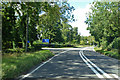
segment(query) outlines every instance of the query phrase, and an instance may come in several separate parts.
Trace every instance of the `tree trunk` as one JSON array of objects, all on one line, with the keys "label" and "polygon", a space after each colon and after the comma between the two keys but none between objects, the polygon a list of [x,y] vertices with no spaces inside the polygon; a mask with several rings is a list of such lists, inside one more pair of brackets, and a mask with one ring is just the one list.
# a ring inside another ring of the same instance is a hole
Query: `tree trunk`
[{"label": "tree trunk", "polygon": [[15,48],[15,41],[12,41],[13,47],[14,50]]},{"label": "tree trunk", "polygon": [[25,44],[23,40],[22,41],[22,46],[24,49],[25,45]]}]

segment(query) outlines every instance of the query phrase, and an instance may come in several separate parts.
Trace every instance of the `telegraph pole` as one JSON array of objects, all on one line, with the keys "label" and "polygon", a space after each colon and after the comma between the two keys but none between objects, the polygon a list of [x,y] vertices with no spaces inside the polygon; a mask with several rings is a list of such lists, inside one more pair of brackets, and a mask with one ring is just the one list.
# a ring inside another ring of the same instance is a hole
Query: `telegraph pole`
[{"label": "telegraph pole", "polygon": [[[120,21],[119,17],[120,17],[119,13],[120,15],[120,1],[118,1],[118,30],[120,25],[119,23]],[[120,41],[118,41],[118,53],[120,56]],[[118,33],[120,34],[120,30]],[[120,35],[119,36],[120,38]]]},{"label": "telegraph pole", "polygon": [[29,22],[28,13],[27,15],[27,21],[26,32],[26,45],[25,52],[27,52],[28,40],[28,20]]}]

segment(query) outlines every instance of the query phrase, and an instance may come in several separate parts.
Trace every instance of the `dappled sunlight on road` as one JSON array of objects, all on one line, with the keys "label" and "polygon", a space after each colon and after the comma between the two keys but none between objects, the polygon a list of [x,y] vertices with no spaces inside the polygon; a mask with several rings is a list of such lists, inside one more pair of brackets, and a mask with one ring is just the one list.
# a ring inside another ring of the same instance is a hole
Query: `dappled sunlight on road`
[{"label": "dappled sunlight on road", "polygon": [[60,54],[58,58],[57,56],[56,58],[52,60],[48,63],[42,67],[37,71],[29,76],[30,77],[34,77],[49,78],[66,78],[64,77],[69,78],[83,78],[81,77],[86,78],[97,78],[97,77],[86,65],[78,55],[78,51],[69,51],[65,53],[64,52],[61,56]]},{"label": "dappled sunlight on road", "polygon": [[[58,55],[52,59],[33,73],[28,76],[25,80],[28,80],[33,78],[34,80],[34,78],[37,79],[35,78],[42,79],[65,79],[70,80],[72,78],[88,80],[87,79],[95,80],[99,80],[98,76],[96,76],[100,73],[101,76],[104,76],[104,78],[109,78],[105,76],[107,72],[108,75],[112,76],[111,78],[116,78],[114,77],[112,77],[117,75],[119,76],[118,73],[118,60],[108,57],[94,51],[93,52],[93,47],[87,47],[85,48],[80,48],[78,49],[80,50],[76,50],[79,48],[76,48],[71,50],[65,49],[68,51],[66,51],[63,49],[59,50],[61,49],[56,50],[58,49],[50,49],[50,50],[55,53],[54,54]],[[89,66],[85,63],[81,57],[80,58],[79,52],[84,54],[84,56],[85,56],[91,61],[95,64],[98,66],[96,67],[98,67],[106,73],[102,73],[101,72],[97,70],[95,66],[91,66],[92,67],[94,67],[98,72],[99,73],[94,73]],[[60,51],[64,51],[63,53],[59,54],[59,52],[62,52]]]}]

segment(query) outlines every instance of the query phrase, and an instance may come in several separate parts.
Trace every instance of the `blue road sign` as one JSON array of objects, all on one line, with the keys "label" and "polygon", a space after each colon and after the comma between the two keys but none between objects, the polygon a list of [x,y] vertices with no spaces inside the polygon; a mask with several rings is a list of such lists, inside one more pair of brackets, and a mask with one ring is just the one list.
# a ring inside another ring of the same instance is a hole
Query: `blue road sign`
[{"label": "blue road sign", "polygon": [[30,43],[30,41],[27,41],[27,43]]},{"label": "blue road sign", "polygon": [[46,42],[49,43],[49,39],[42,39],[42,42]]}]

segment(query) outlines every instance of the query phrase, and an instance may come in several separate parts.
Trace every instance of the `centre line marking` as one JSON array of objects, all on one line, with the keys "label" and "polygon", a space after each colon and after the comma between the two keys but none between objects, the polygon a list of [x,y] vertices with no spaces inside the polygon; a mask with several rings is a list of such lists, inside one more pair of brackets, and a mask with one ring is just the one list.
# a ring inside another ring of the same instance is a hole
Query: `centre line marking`
[{"label": "centre line marking", "polygon": [[[78,53],[83,57],[85,57],[83,58],[87,60],[85,61],[87,61],[96,68],[98,69],[96,70],[99,70],[102,74],[108,78],[113,78],[113,77],[110,76],[101,69],[98,67],[93,63],[83,54],[83,50]],[[116,79],[120,80],[120,77],[115,74],[111,74],[115,77],[114,78],[118,78]],[[113,80],[115,79],[111,79]]]},{"label": "centre line marking", "polygon": [[91,63],[91,65],[93,65],[96,69],[97,67],[97,71],[98,70],[104,75],[108,78],[113,78],[110,76],[101,69],[98,67],[85,56],[84,56],[83,52],[82,54],[87,61]]},{"label": "centre line marking", "polygon": [[81,52],[79,52],[80,57],[82,58],[84,62],[89,66],[87,67],[90,67],[93,72],[99,77],[97,78],[104,78],[101,74],[97,73],[99,72],[94,69],[96,68],[94,68],[85,60],[81,54]]},{"label": "centre line marking", "polygon": [[[86,61],[86,57],[83,55],[83,51],[79,51],[79,54],[80,56],[83,60],[88,66],[89,67],[90,67],[93,72],[99,77],[97,78],[103,78],[100,80],[107,80],[105,79],[104,79],[103,75],[107,77],[108,78],[113,78],[110,76],[106,73],[105,73],[102,75],[94,68],[95,66],[94,67],[90,64],[92,63],[92,64],[96,65],[93,63],[92,62],[90,63],[89,64],[87,59]],[[115,79],[111,79],[109,80],[113,80]],[[84,57],[85,57],[85,58],[84,59]],[[89,59],[89,61],[90,61],[90,60]],[[99,69],[100,69],[100,68],[99,67]],[[100,70],[100,72],[101,72],[101,71]],[[107,75],[106,76],[106,74],[107,74]]]},{"label": "centre line marking", "polygon": [[[110,76],[101,69],[98,67],[92,62],[82,53],[83,56],[85,57],[88,62],[89,62],[95,67],[104,75],[108,78],[113,78],[113,77]],[[115,74],[111,74],[115,77],[114,78],[118,78],[120,80],[120,77]]]}]

